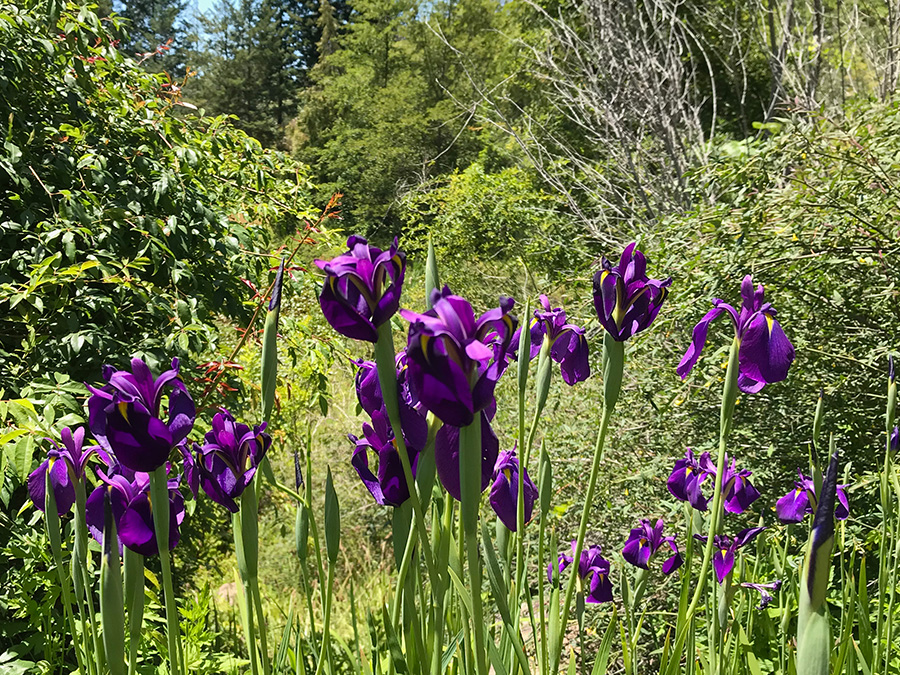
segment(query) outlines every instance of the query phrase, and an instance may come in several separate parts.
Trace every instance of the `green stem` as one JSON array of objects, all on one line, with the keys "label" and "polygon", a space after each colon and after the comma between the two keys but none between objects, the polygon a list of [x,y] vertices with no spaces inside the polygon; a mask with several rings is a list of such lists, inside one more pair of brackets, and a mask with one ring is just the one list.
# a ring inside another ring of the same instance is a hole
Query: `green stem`
[{"label": "green stem", "polygon": [[[685,642],[687,626],[695,615],[701,598],[706,589],[706,582],[711,563],[714,546],[714,536],[718,533],[723,513],[722,477],[724,473],[727,439],[731,429],[734,407],[738,393],[739,358],[738,358],[740,343],[736,337],[732,344],[726,371],[720,415],[720,431],[714,494],[705,549],[700,571],[694,594],[685,616],[687,621],[677,633],[670,663],[676,668],[680,660],[677,656],[681,654]],[[713,622],[718,619],[713,617]]]},{"label": "green stem", "polygon": [[477,414],[474,421],[467,426],[460,429],[460,449],[459,453],[461,494],[461,513],[465,538],[472,608],[472,621],[476,669],[477,675],[487,675],[484,622],[481,594],[482,580],[478,544],[478,528],[477,524],[481,492],[481,468],[482,460],[481,431],[481,415]]},{"label": "green stem", "polygon": [[254,576],[251,580],[250,584],[257,616],[257,624],[259,628],[260,646],[262,655],[261,658],[264,674],[269,675],[271,671],[270,661],[268,656],[267,637],[267,625],[263,611],[258,576]]},{"label": "green stem", "polygon": [[143,556],[126,547],[124,551],[124,580],[126,592],[125,601],[128,616],[129,636],[129,650],[128,671],[129,675],[135,675],[136,671],[138,651],[141,643],[142,624],[144,601],[144,561]]},{"label": "green stem", "polygon": [[[91,673],[100,673],[102,669],[102,652],[98,634],[95,625],[95,618],[88,564],[88,534],[86,522],[86,495],[84,482],[79,480],[76,484],[76,512],[74,526],[74,546],[72,558],[72,580],[82,622],[81,642],[85,665]],[[88,657],[89,653],[95,654],[93,660]]]},{"label": "green stem", "polygon": [[324,619],[322,643],[320,651],[319,658],[315,674],[320,675],[322,674],[325,662],[329,661],[329,673],[333,674],[334,670],[330,662],[331,657],[329,651],[330,635],[331,615],[333,591],[334,573],[335,565],[329,563],[328,570],[327,587],[325,596]]},{"label": "green stem", "polygon": [[163,465],[150,474],[150,489],[152,509],[152,513],[163,578],[164,600],[165,604],[169,663],[170,673],[174,675],[180,675],[181,671],[178,659],[178,649],[179,631],[177,611],[169,552],[169,500],[166,469]]},{"label": "green stem", "polygon": [[434,589],[438,573],[434,565],[434,561],[417,484],[413,475],[402,431],[399,408],[396,377],[396,361],[390,322],[388,321],[378,327],[378,340],[375,345],[375,358],[381,391],[390,422],[410,497],[419,539],[422,545],[423,555],[431,584]]},{"label": "green stem", "polygon": [[64,612],[71,634],[79,672],[84,673],[84,668],[82,658],[78,643],[71,591],[69,580],[66,576],[62,557],[61,530],[57,506],[50,478],[51,474],[50,466],[47,468],[45,479],[45,522],[47,534],[56,568],[64,605]]},{"label": "green stem", "polygon": [[454,503],[452,496],[445,493],[442,521],[439,528],[434,528],[435,535],[440,537],[436,542],[435,549],[438,555],[438,568],[441,572],[438,588],[434,590],[436,601],[434,612],[432,631],[432,637],[433,641],[431,667],[431,675],[440,675],[443,647],[444,617],[445,605],[450,582],[449,577],[449,568],[447,563],[452,535]]},{"label": "green stem", "polygon": [[[589,507],[592,502],[599,474],[600,459],[601,459],[611,411],[610,409],[604,409],[594,453],[594,457],[583,510],[576,540],[576,545],[574,554],[575,566],[572,570],[577,570],[577,565],[583,550],[589,516]],[[567,583],[562,612],[562,621],[566,622],[571,608],[578,575],[573,571]],[[560,631],[558,644],[552,645],[553,659],[553,666],[550,672],[554,673],[558,672],[562,649],[562,639],[564,631]]]},{"label": "green stem", "polygon": [[125,640],[125,618],[121,566],[118,551],[118,539],[115,522],[109,502],[105,499],[105,525],[103,533],[100,580],[101,618],[105,651],[110,675],[126,675],[124,646]]},{"label": "green stem", "polygon": [[[240,509],[232,514],[233,536],[238,569],[242,584],[243,592],[241,607],[241,614],[252,675],[258,675],[259,670],[254,621],[254,614],[252,589],[250,585],[250,577],[247,568],[246,555],[244,547],[243,526],[242,520],[243,514]],[[245,491],[245,495],[251,491],[250,487]]]}]

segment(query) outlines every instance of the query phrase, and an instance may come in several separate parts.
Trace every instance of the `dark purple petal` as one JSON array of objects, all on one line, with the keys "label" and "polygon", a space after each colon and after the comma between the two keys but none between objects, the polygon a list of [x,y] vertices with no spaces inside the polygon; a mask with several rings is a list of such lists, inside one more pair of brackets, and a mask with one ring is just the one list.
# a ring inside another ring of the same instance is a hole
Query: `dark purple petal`
[{"label": "dark purple petal", "polygon": [[585,597],[585,602],[594,604],[613,601],[613,591],[611,582],[609,576],[609,564],[607,563],[605,569],[600,569],[596,570],[590,580],[588,592]]},{"label": "dark purple petal", "polygon": [[149,496],[146,494],[142,494],[127,505],[121,515],[117,520],[118,533],[123,545],[132,550],[144,556],[152,556],[158,553]]},{"label": "dark purple petal", "polygon": [[724,305],[714,306],[696,325],[693,330],[691,343],[682,358],[676,369],[677,374],[683,379],[689,374],[695,365],[701,354],[706,342],[710,323],[715,320],[731,306]]},{"label": "dark purple petal", "polygon": [[713,566],[718,583],[722,584],[731,572],[734,566],[734,550],[731,546],[727,548],[721,548],[714,551],[713,560]]},{"label": "dark purple petal", "polygon": [[373,343],[377,341],[377,329],[367,315],[365,299],[360,295],[356,295],[357,303],[343,297],[338,288],[340,282],[337,277],[328,277],[319,296],[319,304],[328,323],[340,334],[351,339],[367,341]]},{"label": "dark purple petal", "polygon": [[56,504],[56,509],[59,516],[63,516],[70,511],[75,501],[75,487],[71,479],[68,465],[66,460],[58,456],[51,456],[46,459],[28,476],[27,487],[29,495],[36,507],[41,511],[45,511],[46,487],[46,477],[49,469],[51,487]]},{"label": "dark purple petal", "polygon": [[172,444],[176,445],[182,442],[192,430],[196,416],[196,411],[193,399],[181,383],[177,382],[168,399],[169,411],[169,430],[172,440]]},{"label": "dark purple petal", "polygon": [[412,394],[420,401],[425,408],[433,413],[446,424],[462,427],[471,423],[475,413],[469,381],[467,375],[457,361],[450,357],[437,339],[424,333],[414,333],[415,329],[411,326],[408,350],[409,362],[407,370],[409,383]]},{"label": "dark purple petal", "polygon": [[106,438],[118,461],[130,469],[149,473],[165,463],[173,446],[171,434],[168,427],[159,419],[151,415],[141,403],[137,401],[110,405],[106,409]]},{"label": "dark purple petal", "polygon": [[583,332],[578,332],[572,329],[559,336],[554,343],[551,352],[552,359],[560,364],[563,380],[570,386],[587,379],[590,375],[590,370],[588,354],[588,344]]},{"label": "dark purple petal", "polygon": [[383,400],[376,365],[373,361],[355,361],[353,362],[358,368],[355,378],[355,384],[358,401],[362,409],[371,415],[383,406]]},{"label": "dark purple petal", "polygon": [[729,484],[724,497],[724,507],[727,512],[738,514],[743,513],[760,495],[759,491],[752,485],[747,476],[743,475],[736,475]]},{"label": "dark purple petal", "polygon": [[[445,424],[437,433],[435,439],[435,459],[437,472],[443,486],[456,500],[460,500],[459,442],[460,434],[460,428]],[[481,413],[482,433],[482,476],[481,491],[484,491],[490,482],[493,468],[496,462],[499,452],[499,442],[493,431],[486,415]]]},{"label": "dark purple petal", "polygon": [[787,377],[788,370],[794,358],[794,347],[784,333],[780,325],[771,313],[759,313],[750,323],[743,333],[739,352],[740,372],[750,379],[767,384],[782,381]]},{"label": "dark purple petal", "polygon": [[674,572],[682,566],[683,560],[677,547],[674,537],[667,537],[664,542],[669,546],[673,553],[662,566],[662,570],[665,575],[669,575]]},{"label": "dark purple petal", "polygon": [[786,494],[776,502],[776,517],[783,523],[798,523],[802,521],[809,508],[809,502],[807,491],[801,487],[797,487]]},{"label": "dark purple petal", "polygon": [[767,527],[760,526],[758,527],[748,528],[741,531],[734,539],[734,545],[736,549],[744,546],[750,542]]},{"label": "dark purple petal", "polygon": [[[511,531],[517,531],[519,463],[513,451],[500,453],[494,468],[493,479],[489,499],[491,506],[503,524]],[[532,518],[534,504],[538,496],[536,487],[525,470],[523,477],[524,501],[524,522],[528,523]]]},{"label": "dark purple petal", "polygon": [[836,493],[837,501],[835,508],[835,518],[838,520],[846,520],[849,516],[849,504],[845,489],[847,485],[838,485]]},{"label": "dark purple petal", "polygon": [[649,561],[653,552],[649,541],[644,530],[640,528],[631,529],[631,534],[622,551],[623,557],[626,561],[633,565],[643,569],[648,569]]}]

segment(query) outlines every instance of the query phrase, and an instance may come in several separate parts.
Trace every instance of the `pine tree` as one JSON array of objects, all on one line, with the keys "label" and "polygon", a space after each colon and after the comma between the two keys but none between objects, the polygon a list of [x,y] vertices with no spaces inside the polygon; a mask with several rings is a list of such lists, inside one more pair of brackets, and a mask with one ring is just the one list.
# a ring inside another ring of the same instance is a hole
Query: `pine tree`
[{"label": "pine tree", "polygon": [[[122,43],[122,48],[127,55],[143,60],[145,68],[152,72],[167,72],[175,79],[183,78],[186,71],[186,55],[190,53],[196,39],[185,16],[190,0],[126,0],[119,13],[130,21],[127,31],[127,36]],[[153,54],[153,56],[141,57],[146,54]]]}]

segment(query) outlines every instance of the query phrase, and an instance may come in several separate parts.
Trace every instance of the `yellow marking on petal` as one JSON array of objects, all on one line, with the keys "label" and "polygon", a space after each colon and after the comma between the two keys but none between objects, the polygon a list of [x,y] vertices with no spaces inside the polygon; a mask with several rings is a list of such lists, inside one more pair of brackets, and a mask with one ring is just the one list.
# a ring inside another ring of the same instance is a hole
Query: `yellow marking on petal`
[{"label": "yellow marking on petal", "polygon": [[722,549],[721,548],[720,553],[724,558],[727,555],[728,551],[728,549]]},{"label": "yellow marking on petal", "polygon": [[685,473],[686,477],[690,475],[692,471],[692,468],[689,466],[685,468]]},{"label": "yellow marking on petal", "polygon": [[128,417],[128,404],[125,402],[120,402],[117,404],[121,415],[125,419],[126,423],[130,424]]},{"label": "yellow marking on petal", "polygon": [[512,483],[511,469],[507,468],[502,470],[502,471],[506,478],[508,482]]},{"label": "yellow marking on petal", "polygon": [[767,313],[764,314],[767,322],[767,326],[769,335],[771,335],[773,327],[774,322],[774,318],[770,315]]}]

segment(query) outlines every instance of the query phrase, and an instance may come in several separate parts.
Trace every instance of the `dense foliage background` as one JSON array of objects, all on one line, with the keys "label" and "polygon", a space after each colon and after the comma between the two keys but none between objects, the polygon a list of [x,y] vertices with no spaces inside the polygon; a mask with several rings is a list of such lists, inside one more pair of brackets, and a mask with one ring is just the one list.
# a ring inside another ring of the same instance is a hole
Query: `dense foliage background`
[{"label": "dense foliage background", "polygon": [[[0,356],[0,589],[0,665],[53,673],[68,656],[58,638],[54,576],[37,515],[28,506],[23,481],[60,427],[83,420],[83,381],[98,381],[101,366],[142,354],[156,369],[177,355],[205,420],[223,401],[252,418],[258,408],[256,322],[244,351],[234,352],[282,253],[297,249],[285,302],[274,468],[287,483],[293,480],[295,451],[316,458],[313,485],[322,484],[325,462],[333,465],[348,528],[337,597],[347,599],[351,577],[374,609],[388,590],[390,516],[374,505],[350,466],[347,433],[358,433],[362,421],[350,392],[350,359],[367,356],[335,335],[318,315],[312,259],[338,253],[346,233],[359,232],[382,244],[397,236],[410,261],[404,305],[422,307],[424,253],[429,236],[436,246],[443,280],[484,310],[503,293],[522,301],[545,292],[600,344],[589,279],[601,256],[615,257],[632,238],[648,253],[652,276],[673,276],[672,294],[653,331],[629,343],[623,403],[604,466],[604,498],[593,505],[592,539],[614,551],[636,518],[675,514],[664,477],[685,446],[710,450],[716,435],[727,326],[713,328],[709,353],[685,383],[673,371],[712,296],[735,302],[745,273],[762,283],[798,353],[788,381],[738,403],[733,449],[754,472],[765,498],[746,523],[772,519],[771,508],[807,455],[815,398],[825,390],[827,429],[846,453],[854,546],[869,548],[879,510],[864,497],[879,450],[886,356],[900,344],[897,177],[900,173],[900,111],[896,103],[898,22],[893,3],[622,0],[451,0],[423,4],[410,0],[225,0],[195,16],[178,0],[143,0],[103,7],[49,1],[0,5]],[[206,506],[191,513],[177,557],[179,583],[214,627],[197,633],[194,672],[227,672],[236,647],[228,518]],[[597,424],[600,381],[596,376],[573,390],[555,380],[544,437],[558,467],[555,521],[560,540],[569,539]],[[292,505],[275,493],[261,501],[264,572],[272,625],[284,620],[286,598],[298,588],[298,568],[291,552]],[[504,448],[515,442],[513,396],[503,384],[497,426]],[[316,220],[334,192],[343,193],[339,219]],[[348,643],[354,636],[344,611],[334,631]],[[656,641],[652,617],[644,629]]]}]

